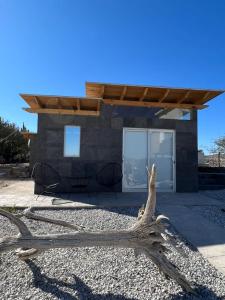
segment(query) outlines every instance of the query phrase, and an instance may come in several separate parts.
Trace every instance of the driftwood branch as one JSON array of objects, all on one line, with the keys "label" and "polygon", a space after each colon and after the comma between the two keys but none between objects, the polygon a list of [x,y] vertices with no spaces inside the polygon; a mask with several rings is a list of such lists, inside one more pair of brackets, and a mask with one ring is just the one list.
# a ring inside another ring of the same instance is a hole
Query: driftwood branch
[{"label": "driftwood branch", "polygon": [[30,209],[24,211],[23,216],[40,221],[47,222],[66,227],[75,230],[71,233],[38,235],[31,233],[23,221],[11,214],[0,209],[0,214],[6,217],[18,227],[20,234],[17,236],[11,236],[0,239],[0,252],[17,249],[18,258],[25,259],[38,255],[39,253],[49,249],[56,248],[87,247],[93,247],[97,246],[106,247],[131,248],[137,253],[143,253],[155,263],[159,269],[167,278],[171,278],[177,282],[184,290],[194,293],[190,283],[185,278],[167,258],[165,254],[168,250],[167,245],[170,244],[176,250],[178,250],[175,241],[171,236],[167,234],[168,220],[166,217],[162,216],[155,217],[156,195],[155,181],[156,177],[156,170],[154,164],[150,175],[149,171],[149,193],[146,205],[139,213],[137,221],[132,227],[125,230],[111,231],[101,231],[93,232],[84,230],[80,227],[64,221],[51,219],[37,215]]},{"label": "driftwood branch", "polygon": [[70,223],[62,220],[48,218],[43,216],[38,215],[33,212],[33,208],[32,207],[25,209],[22,215],[19,216],[24,216],[29,219],[37,220],[38,221],[45,222],[61,226],[66,227],[72,229],[74,229],[76,231],[80,230],[79,231],[83,230],[83,227],[76,225]]},{"label": "driftwood branch", "polygon": [[0,209],[0,215],[1,215],[9,219],[11,223],[15,225],[19,231],[21,236],[25,237],[26,236],[32,236],[32,235],[30,231],[24,222],[19,219],[19,218],[12,214],[2,209]]}]

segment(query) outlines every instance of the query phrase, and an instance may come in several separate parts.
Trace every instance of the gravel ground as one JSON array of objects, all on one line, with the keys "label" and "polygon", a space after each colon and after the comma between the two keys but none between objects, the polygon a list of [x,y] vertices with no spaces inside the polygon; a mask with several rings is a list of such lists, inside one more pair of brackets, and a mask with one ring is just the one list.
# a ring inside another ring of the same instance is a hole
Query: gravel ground
[{"label": "gravel ground", "polygon": [[[0,259],[0,300],[7,300],[18,299],[22,300],[63,299],[75,300],[98,299],[103,300],[110,299],[115,300],[154,299],[225,299],[225,277],[214,268],[196,251],[190,248],[186,242],[177,236],[178,242],[189,257],[185,259],[174,253],[170,254],[170,258],[191,281],[195,282],[199,296],[195,297],[183,292],[179,286],[171,280],[166,280],[164,276],[160,274],[154,264],[142,255],[135,259],[133,251],[126,249],[102,248],[58,249],[51,250],[42,254],[36,258],[25,262],[19,261],[13,251],[1,254]],[[65,210],[49,210],[37,212],[43,215],[64,219],[84,226],[93,230],[120,229],[129,227],[135,220],[137,212],[136,208],[124,209],[106,210],[99,209]],[[59,232],[69,232],[69,230],[57,226],[28,220],[27,223],[33,232],[40,234],[48,232],[54,233]],[[14,227],[4,218],[0,217],[0,237],[16,233]]]}]

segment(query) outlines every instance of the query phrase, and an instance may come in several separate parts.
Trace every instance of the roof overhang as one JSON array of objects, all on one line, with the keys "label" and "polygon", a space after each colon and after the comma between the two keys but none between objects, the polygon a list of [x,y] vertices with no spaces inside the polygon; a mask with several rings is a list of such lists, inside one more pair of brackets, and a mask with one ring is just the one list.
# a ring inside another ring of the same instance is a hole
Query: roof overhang
[{"label": "roof overhang", "polygon": [[130,85],[87,82],[86,85],[86,97],[51,96],[47,95],[29,94],[19,94],[26,101],[30,108],[24,108],[25,111],[33,113],[59,114],[68,115],[100,116],[100,111],[101,103],[112,105],[142,107],[153,107],[165,109],[172,109],[176,108],[185,109],[202,109],[207,107],[206,103],[210,100],[220,95],[225,91],[221,90],[206,90],[198,89],[176,88],[165,87],[143,86]]},{"label": "roof overhang", "polygon": [[70,115],[80,115],[99,116],[100,112],[100,105],[101,99],[95,99],[93,98],[89,99],[88,97],[84,98],[80,97],[55,96],[27,94],[19,94],[27,103],[31,107],[27,108],[24,108],[25,111],[33,113],[61,114]]},{"label": "roof overhang", "polygon": [[205,103],[219,95],[223,93],[223,90],[205,90],[199,89],[177,88],[164,87],[144,86],[117,84],[86,82],[86,96],[92,98],[101,98],[104,103],[113,105],[136,106],[167,108],[202,109],[207,107]]}]

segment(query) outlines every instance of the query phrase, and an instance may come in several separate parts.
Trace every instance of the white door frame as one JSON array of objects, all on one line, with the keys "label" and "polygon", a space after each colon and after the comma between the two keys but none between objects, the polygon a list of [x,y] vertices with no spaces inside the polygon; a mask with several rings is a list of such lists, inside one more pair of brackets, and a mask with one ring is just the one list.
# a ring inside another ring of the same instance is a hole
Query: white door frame
[{"label": "white door frame", "polygon": [[[166,129],[142,128],[134,128],[124,127],[123,130],[122,150],[122,172],[124,175],[124,160],[125,142],[124,144],[125,138],[125,132],[128,131],[147,131],[147,133],[157,131],[165,132],[169,132],[173,133],[173,156],[172,160],[173,166],[173,190],[170,191],[172,192],[176,192],[176,131],[171,129]],[[146,189],[134,188],[130,189],[126,188],[124,182],[124,177],[123,175],[122,184],[122,192],[140,192],[148,190]],[[149,149],[149,134],[147,134],[147,146]],[[148,158],[148,165],[149,163],[149,156]]]}]

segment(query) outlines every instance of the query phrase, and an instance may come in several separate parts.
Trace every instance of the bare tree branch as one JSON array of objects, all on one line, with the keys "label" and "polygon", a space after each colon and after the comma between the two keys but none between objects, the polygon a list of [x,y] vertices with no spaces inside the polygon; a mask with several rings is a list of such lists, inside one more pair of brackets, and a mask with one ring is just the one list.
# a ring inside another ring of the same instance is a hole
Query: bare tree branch
[{"label": "bare tree branch", "polygon": [[32,212],[33,208],[32,207],[25,209],[22,215],[28,218],[29,219],[37,220],[38,221],[50,223],[61,226],[76,230],[76,231],[80,231],[83,230],[83,227],[76,225],[70,223],[65,221],[56,219],[52,219],[42,216],[36,214]]},{"label": "bare tree branch", "polygon": [[18,218],[12,214],[2,209],[0,209],[0,215],[1,215],[9,219],[11,222],[12,223],[17,227],[21,235],[21,236],[25,237],[26,236],[32,236],[32,234],[28,228],[25,223]]},{"label": "bare tree branch", "polygon": [[144,213],[141,219],[142,221],[148,223],[152,221],[155,213],[156,199],[156,191],[155,187],[156,173],[156,169],[154,163],[152,166],[151,174],[148,169],[148,173],[149,181],[148,187],[149,191],[148,192],[148,197]]}]

